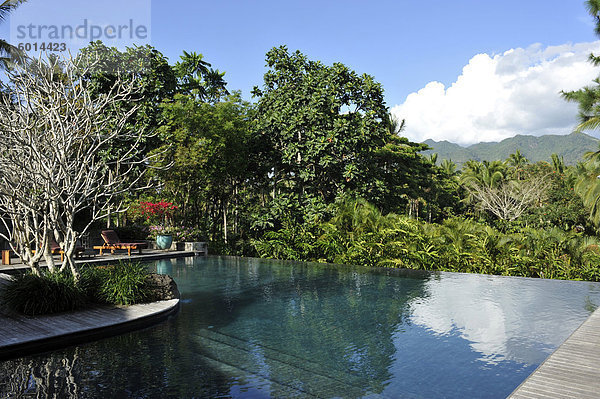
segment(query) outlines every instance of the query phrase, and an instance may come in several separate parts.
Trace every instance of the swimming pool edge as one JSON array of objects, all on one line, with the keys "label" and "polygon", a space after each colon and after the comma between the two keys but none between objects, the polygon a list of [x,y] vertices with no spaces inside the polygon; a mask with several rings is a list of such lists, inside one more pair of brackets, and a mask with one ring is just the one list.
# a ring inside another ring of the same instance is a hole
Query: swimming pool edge
[{"label": "swimming pool edge", "polygon": [[[24,341],[13,344],[0,345],[0,362],[29,355],[39,354],[67,347],[91,342],[151,327],[157,325],[178,313],[180,306],[180,299],[171,299],[173,300],[159,301],[146,304],[131,305],[125,308],[117,307],[110,309],[116,313],[123,310],[135,310],[135,307],[162,304],[158,309],[146,314],[123,321],[115,317],[115,321],[87,328],[83,328],[65,333],[54,334],[50,333],[43,337]],[[71,317],[74,313],[70,312],[54,316],[52,321],[60,323],[60,317]],[[94,309],[77,312],[78,314],[92,313]]]},{"label": "swimming pool edge", "polygon": [[529,398],[567,397],[572,398],[596,398],[600,389],[600,333],[600,306],[550,355],[507,397],[512,399]]}]

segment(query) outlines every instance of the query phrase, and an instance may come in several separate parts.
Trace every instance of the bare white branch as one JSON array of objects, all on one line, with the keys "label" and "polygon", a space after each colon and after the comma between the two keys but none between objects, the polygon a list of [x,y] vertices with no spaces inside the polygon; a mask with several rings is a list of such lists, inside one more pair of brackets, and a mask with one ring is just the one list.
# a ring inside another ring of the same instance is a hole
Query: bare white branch
[{"label": "bare white branch", "polygon": [[[117,75],[111,88],[104,94],[93,94],[89,89],[88,72],[95,69],[98,60],[46,59],[39,58],[26,67],[19,67],[9,72],[8,94],[0,97],[0,212],[8,232],[4,237],[24,262],[35,270],[43,256],[53,268],[50,253],[50,244],[54,239],[65,253],[64,267],[69,267],[77,278],[78,274],[73,261],[77,239],[97,220],[105,216],[110,206],[124,193],[143,188],[141,183],[150,160],[142,144],[152,135],[148,132],[127,130],[126,125],[138,107],[130,102],[137,87],[136,78],[126,79]],[[91,222],[81,231],[74,231],[75,215],[87,209],[91,215]]]},{"label": "bare white branch", "polygon": [[533,176],[525,180],[513,180],[505,182],[496,187],[489,187],[483,184],[472,184],[466,187],[477,201],[479,208],[490,212],[500,219],[512,221],[518,218],[528,209],[535,204],[543,202],[551,182],[548,176]]}]

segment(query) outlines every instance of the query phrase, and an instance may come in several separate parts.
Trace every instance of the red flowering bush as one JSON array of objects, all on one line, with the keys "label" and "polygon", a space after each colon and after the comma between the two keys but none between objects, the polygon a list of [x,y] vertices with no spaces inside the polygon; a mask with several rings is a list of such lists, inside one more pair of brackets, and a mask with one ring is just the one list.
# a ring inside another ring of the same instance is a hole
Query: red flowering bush
[{"label": "red flowering bush", "polygon": [[140,211],[142,216],[146,218],[148,222],[165,227],[172,224],[173,217],[174,213],[178,207],[170,202],[161,201],[156,203],[140,201]]}]

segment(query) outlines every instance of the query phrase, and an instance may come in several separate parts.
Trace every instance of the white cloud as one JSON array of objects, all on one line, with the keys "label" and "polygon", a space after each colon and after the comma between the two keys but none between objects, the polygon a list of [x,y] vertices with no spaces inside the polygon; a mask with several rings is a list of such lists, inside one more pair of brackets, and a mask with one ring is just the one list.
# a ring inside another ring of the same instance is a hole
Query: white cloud
[{"label": "white cloud", "polygon": [[414,299],[411,303],[411,322],[424,327],[440,336],[457,334],[467,341],[473,350],[481,354],[479,360],[488,363],[495,363],[502,360],[511,360],[532,365],[541,363],[553,349],[559,346],[589,315],[586,304],[598,300],[598,286],[593,283],[567,282],[555,280],[529,279],[468,274],[442,273],[439,278],[429,280],[425,285],[427,295]]},{"label": "white cloud", "polygon": [[483,141],[498,141],[519,134],[569,134],[576,124],[577,105],[563,100],[559,93],[563,90],[575,90],[592,83],[599,73],[599,69],[586,61],[590,52],[600,53],[600,41],[590,43],[583,43],[544,47],[538,43],[526,48],[512,49],[498,55],[476,54],[463,69],[462,73],[450,87],[446,88],[442,83],[433,81],[417,92],[409,94],[404,103],[393,107],[391,111],[395,116],[407,120],[405,134],[409,139],[420,142],[430,138],[437,141],[446,140],[461,144],[470,144]]}]

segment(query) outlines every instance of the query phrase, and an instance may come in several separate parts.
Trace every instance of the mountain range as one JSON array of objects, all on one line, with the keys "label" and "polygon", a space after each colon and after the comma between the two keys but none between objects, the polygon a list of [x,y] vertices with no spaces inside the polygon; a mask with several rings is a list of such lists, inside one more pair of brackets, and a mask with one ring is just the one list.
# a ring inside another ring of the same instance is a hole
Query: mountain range
[{"label": "mountain range", "polygon": [[433,149],[421,152],[426,155],[438,153],[438,163],[444,159],[452,160],[459,166],[470,159],[480,161],[504,160],[517,150],[531,162],[544,161],[550,161],[552,153],[556,153],[559,157],[563,157],[565,164],[574,164],[581,160],[586,152],[599,150],[600,140],[584,133],[572,133],[567,135],[545,135],[541,136],[519,135],[497,142],[482,142],[465,147],[446,141],[435,141],[430,139],[423,142]]}]

